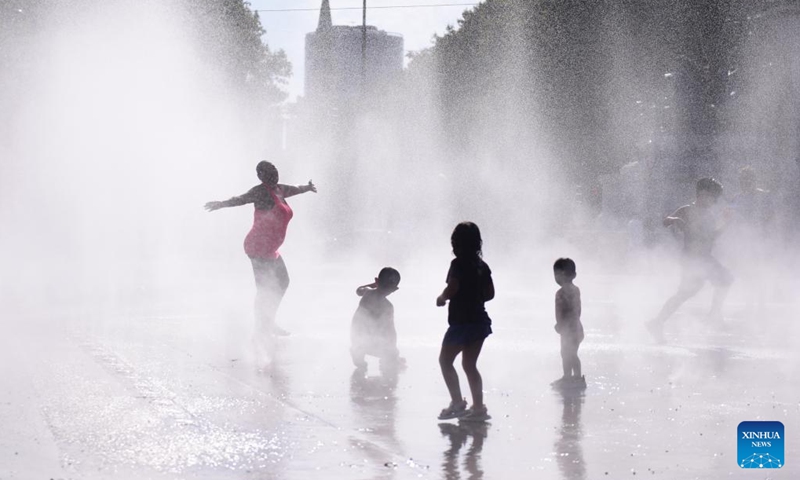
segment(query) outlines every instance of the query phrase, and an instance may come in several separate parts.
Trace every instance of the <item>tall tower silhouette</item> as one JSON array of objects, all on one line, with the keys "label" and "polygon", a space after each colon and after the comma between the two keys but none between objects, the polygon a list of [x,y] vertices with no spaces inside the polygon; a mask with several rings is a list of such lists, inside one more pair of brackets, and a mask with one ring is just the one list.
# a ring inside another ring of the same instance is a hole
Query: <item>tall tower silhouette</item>
[{"label": "tall tower silhouette", "polygon": [[319,32],[331,29],[333,25],[331,13],[329,0],[323,0],[321,6],[319,19],[317,28],[317,32]]}]

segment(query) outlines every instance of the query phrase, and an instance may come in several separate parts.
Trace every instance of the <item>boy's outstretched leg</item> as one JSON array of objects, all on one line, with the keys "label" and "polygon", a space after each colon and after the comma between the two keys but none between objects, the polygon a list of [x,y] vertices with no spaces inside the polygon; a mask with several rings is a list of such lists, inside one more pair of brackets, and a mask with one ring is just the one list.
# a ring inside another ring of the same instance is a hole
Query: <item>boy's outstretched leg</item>
[{"label": "boy's outstretched leg", "polygon": [[678,308],[690,298],[697,294],[702,287],[704,281],[695,279],[682,282],[677,293],[667,300],[656,318],[647,323],[647,328],[656,340],[660,343],[664,341],[663,330],[664,323],[676,312]]},{"label": "boy's outstretched leg", "polygon": [[713,261],[711,268],[711,281],[715,288],[713,296],[711,309],[709,313],[709,320],[720,324],[723,320],[722,308],[731,286],[733,282],[733,275],[717,261]]}]

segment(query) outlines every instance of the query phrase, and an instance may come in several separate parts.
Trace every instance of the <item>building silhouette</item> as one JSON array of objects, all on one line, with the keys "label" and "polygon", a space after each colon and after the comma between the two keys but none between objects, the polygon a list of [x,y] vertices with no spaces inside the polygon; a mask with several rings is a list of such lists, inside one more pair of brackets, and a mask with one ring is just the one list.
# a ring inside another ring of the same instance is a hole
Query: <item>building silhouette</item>
[{"label": "building silhouette", "polygon": [[380,30],[374,26],[366,26],[366,50],[365,63],[362,54],[362,48],[365,29],[361,26],[349,26],[333,25],[329,0],[322,0],[318,26],[316,31],[306,34],[305,55],[305,96],[308,101],[315,104],[325,103],[334,106],[350,103],[366,94],[373,97],[388,89],[391,84],[401,76],[403,68],[404,43],[401,35]]}]

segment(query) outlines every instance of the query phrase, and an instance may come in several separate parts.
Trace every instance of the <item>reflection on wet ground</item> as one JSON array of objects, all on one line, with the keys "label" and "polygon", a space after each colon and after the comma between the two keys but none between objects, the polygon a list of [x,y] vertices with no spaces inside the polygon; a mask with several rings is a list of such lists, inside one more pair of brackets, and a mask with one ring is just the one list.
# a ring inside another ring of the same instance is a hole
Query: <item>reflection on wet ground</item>
[{"label": "reflection on wet ground", "polygon": [[[481,455],[490,427],[490,423],[459,422],[455,423],[439,423],[439,427],[443,436],[449,440],[449,448],[444,452],[442,466],[445,478],[449,480],[458,479],[465,479],[476,480],[484,478],[484,472],[481,465]],[[460,451],[468,444],[465,452]]]},{"label": "reflection on wet ground", "polygon": [[[357,432],[364,433],[366,438],[375,440],[382,443],[389,450],[403,457],[403,450],[397,438],[395,429],[397,400],[395,390],[398,384],[399,372],[395,370],[385,371],[377,376],[368,376],[366,371],[361,369],[355,369],[350,378],[350,398],[354,416],[354,422],[352,426]],[[382,462],[387,469],[388,474],[384,478],[395,478],[394,474],[398,466],[394,461],[388,460],[382,449],[377,449],[368,442],[363,442],[359,437],[351,436],[349,440],[351,446],[355,449],[360,449],[369,459],[372,463],[378,465]]]},{"label": "reflection on wet ground", "polygon": [[[604,327],[587,325],[587,339],[580,351],[589,387],[584,391],[554,391],[548,384],[561,373],[557,338],[551,334],[549,312],[531,322],[526,312],[494,310],[496,332],[487,340],[480,362],[492,421],[480,425],[437,421],[436,415],[449,399],[436,362],[442,328],[416,301],[396,307],[407,318],[421,318],[420,322],[398,322],[400,348],[409,365],[402,371],[380,371],[373,361],[367,370],[354,370],[349,359],[347,329],[321,314],[318,324],[293,324],[293,335],[278,342],[272,363],[260,367],[247,353],[248,335],[219,334],[231,328],[229,319],[206,316],[142,316],[94,321],[64,319],[59,325],[33,321],[18,336],[0,339],[0,425],[0,478],[121,478],[290,479],[523,478],[581,480],[603,478],[755,478],[737,466],[736,427],[743,420],[779,420],[790,437],[800,428],[800,392],[796,387],[798,358],[791,348],[771,345],[750,333],[672,331],[668,345],[656,346],[645,337],[621,339]],[[798,443],[788,441],[784,467],[768,478],[798,478]]]},{"label": "reflection on wet ground", "polygon": [[581,423],[581,411],[584,401],[584,390],[563,389],[558,392],[563,404],[562,421],[559,432],[554,445],[559,469],[564,480],[586,480],[586,467],[582,447],[582,441],[583,433]]}]

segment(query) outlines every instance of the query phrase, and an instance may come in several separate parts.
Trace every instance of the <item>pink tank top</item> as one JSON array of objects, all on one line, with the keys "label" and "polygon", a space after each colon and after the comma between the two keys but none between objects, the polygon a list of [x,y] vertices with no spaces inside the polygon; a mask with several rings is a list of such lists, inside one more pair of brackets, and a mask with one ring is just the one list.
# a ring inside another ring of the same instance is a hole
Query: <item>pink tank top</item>
[{"label": "pink tank top", "polygon": [[285,201],[277,195],[275,189],[268,189],[275,205],[270,210],[255,209],[253,227],[245,238],[244,245],[245,252],[249,257],[267,259],[275,259],[279,257],[278,249],[284,241],[288,225],[293,215],[293,211]]}]

